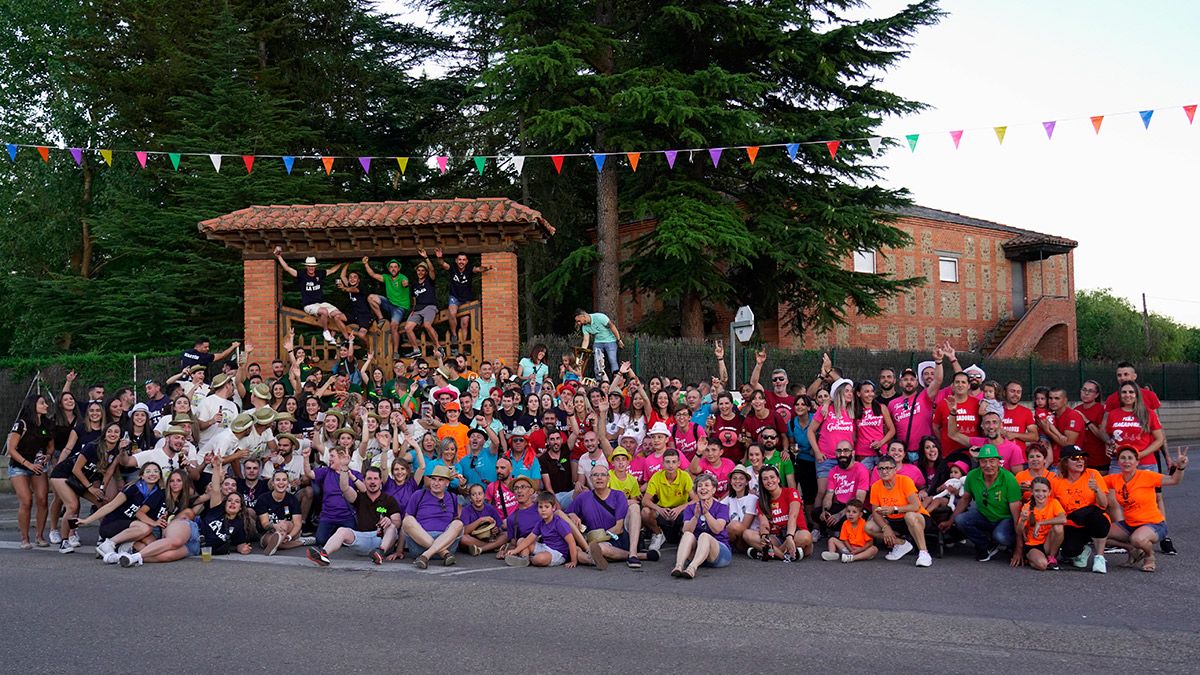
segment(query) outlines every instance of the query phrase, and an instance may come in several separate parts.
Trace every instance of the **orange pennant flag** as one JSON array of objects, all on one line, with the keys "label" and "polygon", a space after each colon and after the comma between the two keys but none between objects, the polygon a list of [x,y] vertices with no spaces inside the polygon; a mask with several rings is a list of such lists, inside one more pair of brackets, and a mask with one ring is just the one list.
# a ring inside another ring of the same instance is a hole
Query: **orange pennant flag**
[{"label": "orange pennant flag", "polygon": [[1101,127],[1104,117],[1103,115],[1097,115],[1090,118],[1097,135],[1100,131]]},{"label": "orange pennant flag", "polygon": [[640,152],[630,152],[626,154],[630,165],[633,172],[637,171],[638,164],[640,160]]},{"label": "orange pennant flag", "polygon": [[745,149],[749,159],[749,160],[752,165],[755,163],[756,158],[759,151],[759,146],[750,146]]},{"label": "orange pennant flag", "polygon": [[44,162],[48,162],[49,158],[49,148],[44,146],[38,146],[37,150]]},{"label": "orange pennant flag", "polygon": [[328,175],[330,174],[333,166],[334,161],[334,157],[322,157],[322,163]]},{"label": "orange pennant flag", "polygon": [[840,141],[835,140],[833,141],[828,141],[826,145],[830,155],[831,159],[836,159],[836,154],[840,146]]}]

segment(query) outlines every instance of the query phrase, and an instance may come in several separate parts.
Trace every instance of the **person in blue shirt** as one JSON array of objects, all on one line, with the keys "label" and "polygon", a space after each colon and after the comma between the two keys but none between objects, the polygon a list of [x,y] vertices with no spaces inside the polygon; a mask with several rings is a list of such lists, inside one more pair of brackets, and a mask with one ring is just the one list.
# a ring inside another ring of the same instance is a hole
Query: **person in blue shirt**
[{"label": "person in blue shirt", "polygon": [[487,438],[487,432],[480,428],[471,428],[468,433],[468,451],[459,461],[456,467],[458,474],[465,477],[467,487],[473,484],[486,485],[496,481],[497,476],[496,469],[497,453],[485,442]]}]

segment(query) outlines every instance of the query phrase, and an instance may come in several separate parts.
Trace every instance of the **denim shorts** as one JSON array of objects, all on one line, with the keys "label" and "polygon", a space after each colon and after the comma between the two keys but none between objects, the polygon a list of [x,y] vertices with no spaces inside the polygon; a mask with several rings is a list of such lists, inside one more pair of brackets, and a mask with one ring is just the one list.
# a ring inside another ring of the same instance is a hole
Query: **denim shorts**
[{"label": "denim shorts", "polygon": [[[35,474],[30,470],[12,463],[10,463],[7,469],[7,474],[8,478],[21,477],[31,477]],[[10,462],[12,462],[11,457]]]},{"label": "denim shorts", "polygon": [[390,302],[385,296],[380,296],[379,307],[382,314],[388,316],[393,323],[402,323],[407,316],[410,310],[406,308],[398,307]]},{"label": "denim shorts", "polygon": [[869,472],[874,469],[880,457],[879,455],[873,455],[856,458]]},{"label": "denim shorts", "polygon": [[837,461],[835,457],[830,459],[824,459],[817,463],[816,470],[816,474],[818,478],[827,478],[832,469],[837,466]]},{"label": "denim shorts", "polygon": [[354,531],[355,541],[347,547],[358,555],[366,556],[376,549],[381,548],[382,542],[382,538],[374,531],[365,532],[361,531]]},{"label": "denim shorts", "polygon": [[[1156,535],[1160,542],[1168,536],[1168,528],[1165,520],[1158,523],[1150,523],[1144,524],[1139,527],[1149,527]],[[1115,523],[1120,526],[1127,534],[1131,535],[1138,527],[1133,527],[1129,525],[1123,520]]]},{"label": "denim shorts", "polygon": [[725,543],[718,541],[717,543],[719,551],[716,561],[706,561],[702,563],[702,567],[720,568],[730,565],[733,556],[731,548]]},{"label": "denim shorts", "polygon": [[458,298],[451,294],[449,297],[448,306],[455,306],[455,307],[463,305],[466,302],[470,302],[470,300],[466,301],[462,301],[458,299]]},{"label": "denim shorts", "polygon": [[186,544],[187,551],[190,556],[199,556],[201,552],[200,547],[200,531],[198,523],[193,519],[188,521],[190,527],[191,533]]}]

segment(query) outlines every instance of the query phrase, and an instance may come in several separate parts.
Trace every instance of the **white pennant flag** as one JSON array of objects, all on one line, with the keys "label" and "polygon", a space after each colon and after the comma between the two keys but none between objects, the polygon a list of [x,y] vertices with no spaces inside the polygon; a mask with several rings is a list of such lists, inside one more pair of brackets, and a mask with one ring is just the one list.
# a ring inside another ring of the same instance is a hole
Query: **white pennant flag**
[{"label": "white pennant flag", "polygon": [[218,154],[210,154],[209,156],[212,163],[214,167],[215,171],[219,173],[221,165],[222,156]]},{"label": "white pennant flag", "polygon": [[525,160],[525,156],[508,156],[503,162],[506,167],[510,166],[514,168],[519,177],[522,173]]},{"label": "white pennant flag", "polygon": [[880,137],[871,137],[868,142],[873,155],[879,154],[878,153],[881,148],[883,139]]}]

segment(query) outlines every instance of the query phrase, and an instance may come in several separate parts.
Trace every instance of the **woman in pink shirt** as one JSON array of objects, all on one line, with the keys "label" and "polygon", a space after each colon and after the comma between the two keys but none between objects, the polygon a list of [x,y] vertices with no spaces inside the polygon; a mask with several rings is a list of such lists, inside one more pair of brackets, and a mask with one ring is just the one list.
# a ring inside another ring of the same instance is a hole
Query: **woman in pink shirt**
[{"label": "woman in pink shirt", "polygon": [[836,449],[839,442],[848,441],[853,448],[854,440],[854,386],[851,380],[843,378],[833,382],[829,403],[819,408],[808,428],[810,446],[816,449],[817,465],[818,495],[822,495],[826,489],[829,471],[837,465]]},{"label": "woman in pink shirt", "polygon": [[869,381],[861,381],[855,388],[856,405],[855,410],[855,456],[868,470],[873,469],[882,451],[895,435],[895,428],[889,410],[877,400],[874,382]]},{"label": "woman in pink shirt", "polygon": [[[926,483],[926,479],[921,470],[915,465],[906,462],[907,452],[903,441],[893,441],[888,447],[886,454],[896,461],[896,475],[908,476],[914,483],[918,490],[923,489]],[[872,469],[870,481],[872,485],[881,479],[877,469]]]}]

